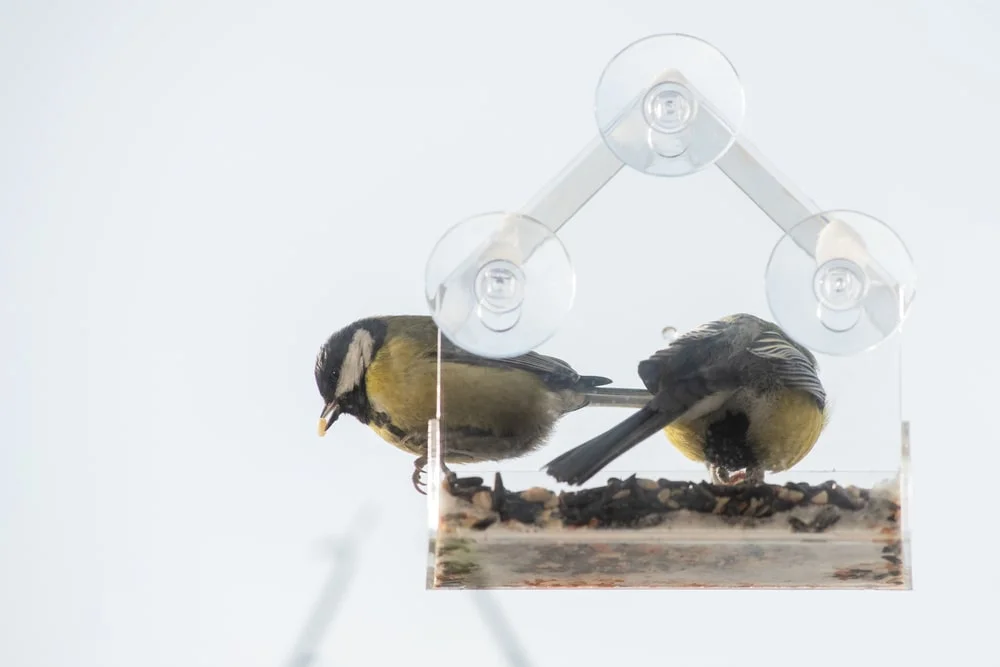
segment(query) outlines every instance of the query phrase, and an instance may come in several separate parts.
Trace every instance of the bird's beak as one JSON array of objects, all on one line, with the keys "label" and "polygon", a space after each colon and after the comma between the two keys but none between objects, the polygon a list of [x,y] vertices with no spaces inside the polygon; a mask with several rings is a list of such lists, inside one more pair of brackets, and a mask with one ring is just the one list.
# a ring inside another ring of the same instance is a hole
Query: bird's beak
[{"label": "bird's beak", "polygon": [[318,428],[318,436],[323,437],[327,431],[337,419],[340,413],[340,405],[335,401],[331,401],[324,406],[320,416]]}]

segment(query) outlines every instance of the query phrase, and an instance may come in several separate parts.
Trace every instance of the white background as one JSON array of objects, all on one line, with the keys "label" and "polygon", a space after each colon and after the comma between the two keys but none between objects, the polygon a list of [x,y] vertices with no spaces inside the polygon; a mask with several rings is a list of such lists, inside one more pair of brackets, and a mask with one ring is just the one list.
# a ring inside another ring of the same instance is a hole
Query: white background
[{"label": "white background", "polygon": [[[1000,240],[995,161],[1000,113],[1000,7],[986,0],[957,2],[527,2],[102,2],[0,2],[0,306],[3,310],[0,458],[0,664],[15,666],[262,666],[283,664],[329,569],[321,541],[349,526],[355,509],[370,499],[382,508],[339,618],[323,646],[323,664],[505,664],[465,593],[424,593],[425,505],[407,484],[412,461],[348,418],[321,441],[313,429],[321,405],[311,375],[316,348],[330,332],[365,314],[424,312],[421,277],[429,251],[448,225],[476,213],[520,206],[595,135],[592,91],[609,57],[633,40],[658,31],[694,33],[718,46],[737,66],[748,95],[744,130],[775,164],[824,207],[856,208],[891,222],[917,259],[922,283],[906,335],[906,415],[915,421],[914,593],[514,592],[497,595],[536,665],[672,662],[829,665],[973,659],[994,648],[987,593],[996,591],[993,469],[997,463],[994,250]],[[579,277],[578,303],[566,328],[544,348],[589,373],[627,376],[656,341],[654,322],[686,328],[738,308],[767,314],[759,277],[778,232],[714,170],[682,180],[653,183],[626,172],[565,230]],[[573,421],[573,440],[621,415],[603,413]],[[641,455],[665,468],[680,460],[662,448]],[[948,514],[939,496],[977,512]],[[552,450],[522,466],[536,470]],[[838,449],[817,446],[818,461]]]}]

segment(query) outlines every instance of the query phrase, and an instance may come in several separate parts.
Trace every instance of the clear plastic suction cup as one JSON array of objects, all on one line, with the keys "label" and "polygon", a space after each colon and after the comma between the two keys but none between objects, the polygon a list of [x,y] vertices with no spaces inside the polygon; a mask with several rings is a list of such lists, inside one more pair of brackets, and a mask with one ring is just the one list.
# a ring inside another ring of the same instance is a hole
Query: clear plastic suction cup
[{"label": "clear plastic suction cup", "polygon": [[454,226],[438,241],[427,263],[425,277],[426,296],[436,323],[447,338],[468,351],[487,357],[500,358],[515,356],[531,351],[553,335],[570,309],[575,295],[575,274],[567,251],[555,234],[538,221],[521,214],[496,212],[473,217]]},{"label": "clear plastic suction cup", "polygon": [[815,215],[801,222],[784,235],[774,247],[766,269],[766,292],[770,308],[778,324],[800,343],[819,353],[845,356],[871,349],[898,330],[907,315],[916,291],[916,270],[905,244],[886,224],[866,214],[854,211],[831,211]]},{"label": "clear plastic suction cup", "polygon": [[596,118],[599,130],[609,149],[623,162],[640,171],[657,176],[683,176],[710,166],[732,146],[743,120],[745,103],[743,87],[733,66],[721,52],[704,40],[684,34],[659,34],[638,40],[617,54],[602,71],[596,93]]}]

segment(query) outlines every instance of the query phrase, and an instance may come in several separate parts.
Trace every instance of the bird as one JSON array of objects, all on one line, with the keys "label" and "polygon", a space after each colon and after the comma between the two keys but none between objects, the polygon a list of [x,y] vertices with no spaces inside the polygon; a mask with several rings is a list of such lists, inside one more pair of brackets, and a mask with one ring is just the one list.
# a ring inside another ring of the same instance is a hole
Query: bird
[{"label": "bird", "polygon": [[[485,358],[466,350],[440,335],[443,464],[495,461],[523,456],[543,445],[561,416],[587,406],[640,408],[652,397],[646,390],[606,387],[613,381],[603,376],[580,375],[564,360],[532,352],[508,358]],[[319,433],[322,437],[343,413],[351,416],[369,427],[385,441],[416,457],[412,481],[418,492],[423,493],[421,475],[427,463],[428,421],[436,416],[438,367],[438,327],[430,316],[398,315],[364,317],[333,333],[321,346],[315,360],[315,381],[324,405],[320,416]]]},{"label": "bird", "polygon": [[814,354],[788,336],[777,324],[747,313],[737,313],[706,323],[682,335],[638,364],[639,377],[652,396],[651,401],[617,425],[557,457],[542,467],[553,479],[573,485],[582,485],[614,460],[661,430],[680,453],[690,460],[706,464],[714,484],[762,483],[765,473],[790,469],[810,452],[828,422],[827,396],[818,374],[818,364]]}]

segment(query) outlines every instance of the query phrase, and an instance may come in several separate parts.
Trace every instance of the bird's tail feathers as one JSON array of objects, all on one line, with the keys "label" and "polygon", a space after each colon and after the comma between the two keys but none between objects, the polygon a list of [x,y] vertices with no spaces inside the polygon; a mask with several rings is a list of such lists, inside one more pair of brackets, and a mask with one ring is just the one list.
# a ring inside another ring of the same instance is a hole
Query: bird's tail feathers
[{"label": "bird's tail feathers", "polygon": [[574,485],[579,485],[584,483],[613,461],[658,431],[666,427],[672,420],[672,416],[644,407],[611,429],[574,448],[554,459],[544,466],[545,471],[556,480]]},{"label": "bird's tail feathers", "polygon": [[585,376],[580,376],[576,382],[576,386],[583,392],[592,388],[607,385],[613,383],[612,379],[603,376],[583,375]]}]

